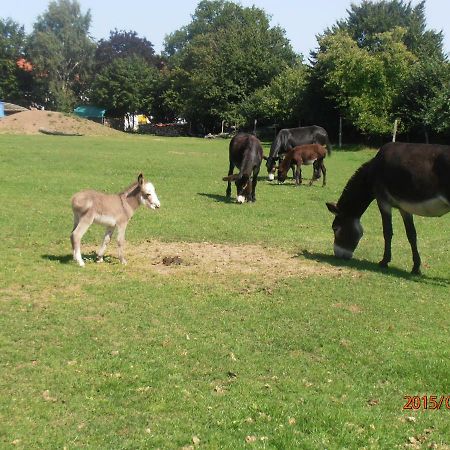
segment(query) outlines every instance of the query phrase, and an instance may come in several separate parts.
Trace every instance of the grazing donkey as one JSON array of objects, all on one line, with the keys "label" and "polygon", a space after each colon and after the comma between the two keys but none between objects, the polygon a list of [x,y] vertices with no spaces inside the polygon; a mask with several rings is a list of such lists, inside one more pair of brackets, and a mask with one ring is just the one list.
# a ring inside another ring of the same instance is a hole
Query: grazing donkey
[{"label": "grazing donkey", "polygon": [[[256,202],[255,190],[257,183],[257,179],[263,157],[263,152],[261,144],[258,138],[251,134],[243,133],[239,133],[230,140],[229,151],[229,167],[228,176],[222,179],[228,182],[226,193],[227,198],[231,198],[231,182],[235,181],[237,192],[237,203],[243,203],[246,201]],[[239,174],[233,174],[234,167],[239,168]]]},{"label": "grazing donkey", "polygon": [[391,260],[391,242],[393,234],[392,221],[392,208],[398,208],[401,214],[412,252],[413,262],[412,274],[420,274],[421,261],[417,246],[417,237],[413,219],[413,214],[430,217],[439,217],[450,212],[450,146],[442,145],[403,143],[388,143],[381,148],[375,157],[361,166],[349,180],[337,203],[327,203],[328,210],[335,215],[332,227],[334,232],[334,252],[337,257],[350,259],[363,234],[360,219],[372,201],[376,200],[381,214],[384,239],[384,254],[379,266],[386,267]]},{"label": "grazing donkey", "polygon": [[119,259],[122,264],[126,264],[123,251],[126,227],[133,214],[140,205],[144,205],[152,209],[160,208],[160,203],[153,184],[145,181],[141,173],[136,182],[119,194],[106,194],[92,190],[81,191],[73,195],[71,202],[74,216],[74,225],[71,238],[74,259],[82,268],[85,264],[82,259],[80,247],[81,239],[93,222],[107,227],[102,246],[98,251],[97,262],[102,262],[105,250],[116,227],[118,231],[118,247]]},{"label": "grazing donkey", "polygon": [[331,146],[328,135],[325,129],[319,126],[314,125],[310,126],[287,129],[281,129],[272,144],[266,164],[270,182],[274,179],[273,169],[277,159],[292,148],[296,146],[308,144],[320,144],[327,147],[328,155],[331,155]]},{"label": "grazing donkey", "polygon": [[284,159],[279,164],[277,177],[279,182],[283,183],[286,179],[288,171],[290,167],[295,168],[295,183],[298,187],[302,182],[302,175],[301,166],[313,164],[314,170],[309,186],[311,186],[314,181],[320,178],[320,171],[323,175],[323,182],[322,186],[326,186],[326,169],[323,161],[326,157],[327,151],[322,145],[316,144],[308,144],[297,146],[288,151]]}]

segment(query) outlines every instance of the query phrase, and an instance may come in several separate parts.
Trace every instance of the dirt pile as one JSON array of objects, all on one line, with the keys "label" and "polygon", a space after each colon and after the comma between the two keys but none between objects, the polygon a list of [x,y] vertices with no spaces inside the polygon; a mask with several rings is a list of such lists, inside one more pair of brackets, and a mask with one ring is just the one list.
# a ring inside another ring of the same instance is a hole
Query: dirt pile
[{"label": "dirt pile", "polygon": [[32,135],[45,133],[48,134],[74,135],[101,136],[114,136],[121,135],[121,132],[95,122],[72,115],[57,112],[36,110],[30,110],[14,114],[0,119],[0,134],[19,134]]}]

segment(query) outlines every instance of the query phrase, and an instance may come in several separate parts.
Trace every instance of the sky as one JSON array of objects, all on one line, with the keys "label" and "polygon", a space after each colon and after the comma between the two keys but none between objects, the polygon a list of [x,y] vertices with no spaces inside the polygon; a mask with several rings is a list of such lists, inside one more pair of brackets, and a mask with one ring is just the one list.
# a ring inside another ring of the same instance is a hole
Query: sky
[{"label": "sky", "polygon": [[[139,2],[118,0],[78,0],[84,14],[90,8],[92,19],[90,33],[94,39],[108,38],[111,30],[136,31],[140,37],[145,37],[153,44],[156,52],[161,53],[165,36],[189,23],[197,5],[198,0],[143,0]],[[271,26],[278,25],[286,31],[286,36],[290,41],[295,52],[303,54],[306,60],[310,51],[317,47],[316,35],[321,33],[340,19],[345,19],[351,3],[359,4],[360,0],[241,0],[236,2],[246,6],[256,6],[265,10],[272,19]],[[0,0],[0,18],[5,19],[9,17],[24,26],[27,33],[31,32],[37,17],[46,11],[49,0]],[[444,52],[450,54],[450,0],[426,0],[426,10],[427,28],[444,32]],[[419,0],[412,0],[412,6],[419,4]]]}]

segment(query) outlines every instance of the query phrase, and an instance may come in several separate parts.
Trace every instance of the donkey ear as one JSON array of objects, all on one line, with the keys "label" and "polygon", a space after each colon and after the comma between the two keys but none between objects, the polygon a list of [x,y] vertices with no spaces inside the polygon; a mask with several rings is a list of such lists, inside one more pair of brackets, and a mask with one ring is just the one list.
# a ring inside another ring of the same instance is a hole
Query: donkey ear
[{"label": "donkey ear", "polygon": [[334,214],[337,215],[339,214],[339,211],[337,205],[334,203],[327,202],[326,205],[329,211]]},{"label": "donkey ear", "polygon": [[239,174],[233,174],[223,178],[223,181],[235,181],[237,178],[238,180]]},{"label": "donkey ear", "polygon": [[144,181],[144,178],[142,173],[141,172],[138,176],[138,183],[139,185],[143,185]]}]

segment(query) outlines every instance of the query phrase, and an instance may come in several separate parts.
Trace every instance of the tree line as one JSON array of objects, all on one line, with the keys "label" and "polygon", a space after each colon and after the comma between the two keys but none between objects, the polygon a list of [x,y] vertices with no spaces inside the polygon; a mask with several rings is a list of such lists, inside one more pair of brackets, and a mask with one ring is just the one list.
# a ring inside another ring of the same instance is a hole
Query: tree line
[{"label": "tree line", "polygon": [[115,117],[129,113],[145,113],[162,122],[169,122],[182,118],[190,123],[192,132],[218,132],[223,123],[249,129],[255,125],[285,127],[312,124],[324,125],[333,137],[337,136],[339,124],[343,124],[347,136],[370,139],[384,137],[390,133],[395,120],[400,130],[408,139],[447,139],[450,135],[450,65],[443,49],[443,34],[427,28],[425,16],[426,0],[415,5],[403,0],[364,1],[350,6],[345,17],[317,35],[317,49],[306,57],[296,54],[281,27],[271,26],[269,13],[258,7],[244,7],[229,0],[200,0],[188,24],[166,36],[161,54],[156,54],[152,43],[133,31],[111,30],[109,38],[96,42],[90,37],[91,13],[82,11],[78,0],[56,0],[50,2],[46,11],[36,19],[31,33],[27,36],[22,25],[9,18],[0,18],[0,99],[21,104],[36,103],[52,110],[69,111],[81,104],[93,104],[106,108],[108,115]]}]

